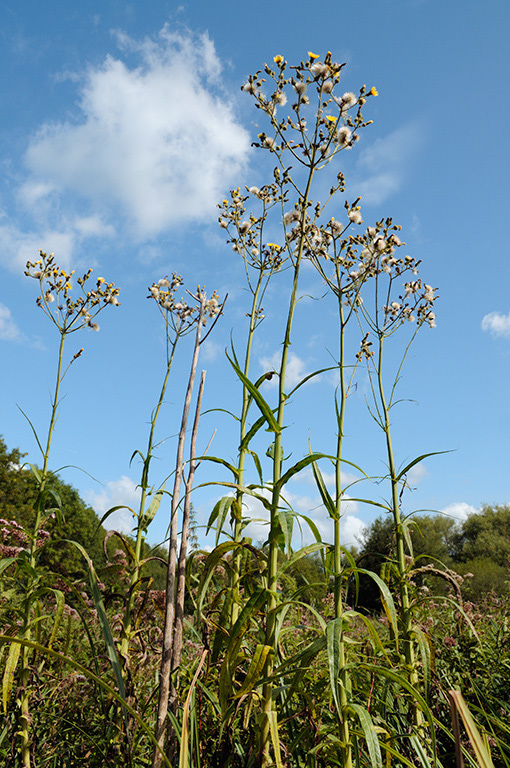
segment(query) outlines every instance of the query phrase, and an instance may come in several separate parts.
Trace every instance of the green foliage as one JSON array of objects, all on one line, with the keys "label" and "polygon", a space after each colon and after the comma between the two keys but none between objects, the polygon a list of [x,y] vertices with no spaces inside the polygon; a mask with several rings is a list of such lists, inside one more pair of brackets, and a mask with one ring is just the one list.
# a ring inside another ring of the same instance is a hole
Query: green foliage
[{"label": "green foliage", "polygon": [[[466,595],[475,600],[483,599],[491,591],[499,595],[506,594],[510,577],[510,505],[484,505],[480,511],[459,522],[440,514],[413,516],[408,522],[415,568],[419,569],[428,564],[435,564],[440,571],[443,566],[457,573],[465,579],[464,588]],[[364,533],[361,542],[358,562],[364,568],[379,573],[384,563],[395,556],[394,522],[388,517],[379,517],[370,524]],[[378,592],[366,578],[360,577],[359,605],[369,610],[378,610],[380,606]],[[415,578],[416,585],[421,586],[425,583],[436,593],[443,594],[448,591],[446,580],[430,572],[421,571]]]},{"label": "green foliage", "polygon": [[[194,552],[187,561],[188,524],[194,525],[191,501],[203,375],[192,433],[189,463],[183,456],[203,324],[222,314],[216,292],[208,299],[200,286],[192,307],[174,299],[181,277],[163,278],[148,289],[166,323],[166,370],[157,405],[151,413],[149,438],[142,458],[141,495],[134,538],[103,529],[73,488],[49,471],[50,446],[57,415],[60,386],[69,368],[63,365],[65,334],[87,326],[98,329],[92,318],[108,304],[118,304],[118,290],[99,277],[94,291],[84,290],[91,271],[77,281],[83,295],[72,300],[69,276],[46,253],[26,270],[42,288],[37,303],[60,331],[58,368],[48,432],[42,467],[22,467],[20,450],[9,451],[0,440],[0,513],[4,518],[0,570],[0,670],[3,708],[0,717],[0,756],[7,766],[100,766],[210,768],[218,765],[235,768],[298,768],[445,767],[453,765],[454,741],[447,710],[448,698],[456,702],[486,764],[489,738],[496,753],[495,765],[509,767],[510,605],[504,586],[510,559],[510,507],[487,507],[463,523],[425,514],[405,519],[401,508],[406,472],[429,454],[423,454],[397,471],[392,442],[390,412],[408,347],[422,324],[434,325],[435,289],[416,278],[419,261],[398,255],[400,227],[388,217],[363,230],[359,201],[345,201],[346,225],[323,213],[327,204],[312,200],[316,176],[368,126],[361,111],[376,89],[333,95],[344,66],[310,52],[307,60],[291,68],[280,54],[244,84],[272,133],[259,133],[257,145],[277,164],[271,182],[262,188],[236,189],[220,205],[220,223],[243,260],[252,301],[244,360],[233,348],[229,357],[242,393],[238,455],[231,461],[210,455],[207,460],[229,471],[228,494],[212,509],[208,525],[217,529],[213,552]],[[291,459],[281,446],[289,407],[307,376],[290,393],[285,391],[301,267],[307,259],[317,270],[338,303],[339,386],[333,402],[335,455],[309,451]],[[367,500],[390,514],[375,521],[364,536],[358,563],[343,545],[340,523],[346,491],[342,477],[344,459],[344,417],[358,365],[366,362],[373,395],[369,411],[384,435],[386,475],[376,479],[390,491],[387,504]],[[177,339],[193,332],[194,346],[180,429],[173,490],[148,478],[156,446],[156,425],[165,396]],[[288,282],[287,309],[279,370],[250,379],[253,336],[264,317],[261,303],[270,278],[284,266]],[[311,469],[333,529],[333,543],[324,543],[313,519],[302,516],[316,540],[294,552],[293,527],[299,516],[286,500],[286,483],[305,468]],[[171,496],[169,556],[145,542],[146,531],[165,493]],[[268,513],[268,541],[257,549],[246,536],[246,495],[258,500]],[[401,328],[409,329],[400,365],[386,394],[383,344]],[[453,566],[464,572],[466,589],[486,590],[498,583],[501,593],[481,603],[465,602]],[[278,215],[282,245],[265,242],[263,228],[272,209]],[[362,326],[360,350],[349,358],[347,335]],[[459,696],[447,693],[459,686],[482,731],[479,737]],[[264,435],[268,431],[267,463],[250,445]],[[332,462],[335,488],[331,491],[318,464]],[[476,763],[456,733],[455,747],[473,767]],[[332,179],[330,198],[345,188],[340,171]],[[258,482],[250,485],[245,458],[253,459]],[[286,120],[280,116],[289,94],[294,103]],[[260,388],[276,374],[278,391]],[[262,83],[273,81],[271,98],[261,92]],[[297,159],[303,171],[290,178]],[[249,199],[257,212],[245,210]]]},{"label": "green foliage", "polygon": [[[93,509],[85,504],[75,489],[56,475],[49,474],[48,486],[52,493],[46,496],[46,515],[56,508],[58,499],[59,515],[54,514],[43,524],[51,537],[40,551],[39,562],[45,569],[72,579],[83,578],[87,575],[86,565],[77,550],[63,541],[67,539],[74,540],[86,548],[96,567],[105,566],[105,557],[103,551],[104,529],[99,526],[99,521]],[[0,517],[6,520],[14,520],[24,529],[28,531],[32,530],[36,516],[35,508],[38,492],[38,481],[32,470],[22,463],[24,456],[17,448],[9,451],[4,441],[0,437]]]}]

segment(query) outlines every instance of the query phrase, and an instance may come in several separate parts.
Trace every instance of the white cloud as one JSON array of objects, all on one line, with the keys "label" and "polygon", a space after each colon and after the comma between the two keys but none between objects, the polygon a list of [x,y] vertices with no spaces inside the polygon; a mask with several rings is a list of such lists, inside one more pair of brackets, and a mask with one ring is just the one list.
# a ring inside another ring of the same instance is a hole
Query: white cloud
[{"label": "white cloud", "polygon": [[17,326],[12,317],[12,313],[8,307],[0,303],[0,340],[19,342],[23,340],[24,336]]},{"label": "white cloud", "polygon": [[77,234],[71,226],[65,231],[48,228],[38,232],[24,232],[14,225],[10,224],[0,225],[0,251],[3,265],[13,271],[18,272],[25,268],[27,261],[35,261],[38,257],[38,249],[48,252],[55,252],[58,256],[58,264],[65,268],[69,267],[73,251],[77,241]]},{"label": "white cloud", "polygon": [[26,164],[34,176],[23,192],[25,201],[40,201],[56,188],[62,193],[70,190],[91,201],[121,208],[140,238],[151,237],[178,223],[202,219],[214,213],[215,206],[225,187],[237,177],[249,151],[249,135],[237,121],[231,105],[221,94],[217,85],[222,66],[208,34],[173,33],[166,25],[156,38],[138,42],[121,33],[116,36],[120,46],[139,57],[140,65],[131,69],[122,59],[108,56],[102,65],[89,68],[82,80],[79,105],[82,115],[75,121],[46,123],[32,140],[26,153]]},{"label": "white cloud", "polygon": [[[306,364],[299,356],[290,351],[287,362],[285,387],[287,391],[297,386],[305,377],[311,373],[307,368]],[[260,365],[263,370],[268,371],[279,371],[281,356],[279,352],[270,357],[264,357],[260,359]],[[278,377],[275,375],[267,382],[266,386],[276,388],[278,384]],[[309,380],[308,384],[320,380],[320,376],[316,376]]]},{"label": "white cloud", "polygon": [[[117,480],[111,481],[98,493],[91,490],[84,493],[84,498],[93,508],[100,518],[112,507],[124,505],[136,511],[140,501],[140,489],[128,476],[122,476]],[[129,509],[118,509],[103,523],[108,530],[117,530],[124,533],[130,533],[134,526],[134,518]]]},{"label": "white cloud", "polygon": [[[305,515],[311,519],[316,526],[323,541],[330,544],[333,539],[333,523],[321,501],[319,496],[310,496],[291,492],[286,488],[282,497],[298,515]],[[245,535],[250,537],[257,542],[266,540],[269,532],[269,513],[261,501],[245,494],[244,499],[243,515],[252,520],[245,529]],[[358,503],[351,500],[346,496],[343,503],[343,514],[341,520],[341,533],[343,544],[347,546],[358,544],[357,538],[366,526],[361,519],[356,516],[358,509]],[[315,538],[306,521],[296,517],[294,523],[293,534],[293,546],[297,547],[313,543]],[[266,498],[270,498],[270,493],[266,490],[256,492]]]},{"label": "white cloud", "polygon": [[[307,484],[316,485],[316,482],[311,468],[306,468],[292,477],[291,482],[302,482]],[[321,473],[325,484],[330,492],[334,490],[336,482],[335,472],[326,472],[321,469]],[[341,473],[341,481],[344,486],[352,483],[359,479],[358,476],[350,472],[342,470]]]},{"label": "white cloud", "polygon": [[365,523],[357,517],[349,515],[342,519],[341,524],[341,534],[344,546],[351,546],[351,545],[359,547],[360,540],[367,527]]},{"label": "white cloud", "polygon": [[493,336],[510,336],[510,312],[506,315],[500,312],[495,311],[484,316],[481,323],[482,330],[490,332]]},{"label": "white cloud", "polygon": [[115,230],[112,225],[104,223],[99,216],[93,214],[92,216],[78,217],[73,221],[73,227],[83,238],[96,237],[111,237],[115,235]]},{"label": "white cloud", "polygon": [[209,338],[208,338],[204,344],[201,353],[203,359],[208,362],[213,362],[218,359],[219,356],[225,347]]},{"label": "white cloud", "polygon": [[442,513],[446,515],[454,518],[461,521],[465,520],[469,515],[477,512],[476,508],[464,502],[455,502],[448,505],[441,510]]},{"label": "white cloud", "polygon": [[412,467],[407,474],[407,482],[410,486],[414,486],[418,485],[423,478],[428,475],[428,471],[422,461]]},{"label": "white cloud", "polygon": [[379,138],[370,146],[362,150],[356,166],[356,179],[353,184],[357,194],[361,195],[363,203],[378,205],[383,202],[402,187],[411,160],[419,148],[423,140],[423,133],[421,127],[416,123],[410,123],[391,133],[385,138]]}]

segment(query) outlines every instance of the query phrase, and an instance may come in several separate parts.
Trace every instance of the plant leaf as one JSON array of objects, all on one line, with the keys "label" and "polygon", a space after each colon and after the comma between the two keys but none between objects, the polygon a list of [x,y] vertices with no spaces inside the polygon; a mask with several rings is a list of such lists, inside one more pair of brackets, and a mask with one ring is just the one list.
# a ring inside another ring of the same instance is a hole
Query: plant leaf
[{"label": "plant leaf", "polygon": [[451,704],[452,710],[460,714],[480,768],[494,768],[494,766],[490,752],[485,745],[475,722],[460,691],[454,690],[449,690],[448,694]]},{"label": "plant leaf", "polygon": [[218,544],[220,535],[227,515],[230,508],[235,500],[235,496],[224,496],[215,505],[208,520],[206,530],[206,535],[207,535],[216,521],[217,521],[216,534],[216,547]]},{"label": "plant leaf", "polygon": [[257,388],[244,374],[236,363],[227,354],[227,358],[231,364],[242,383],[248,390],[255,401],[266,421],[270,430],[277,434],[281,432],[281,428],[275,419],[272,410]]},{"label": "plant leaf", "polygon": [[141,529],[146,531],[148,527],[154,518],[158,510],[163,496],[165,492],[166,481],[161,488],[155,493],[153,498],[149,506],[142,516],[138,523],[138,525]]},{"label": "plant leaf", "polygon": [[13,685],[15,671],[16,671],[21,650],[21,645],[13,639],[11,637],[11,642],[8,655],[5,666],[2,684],[2,695],[4,714],[7,714],[7,709]]},{"label": "plant leaf", "polygon": [[400,471],[400,472],[396,479],[397,483],[410,469],[421,461],[429,457],[443,454],[451,452],[449,449],[444,451],[439,451],[427,453],[420,456],[411,461],[408,465],[406,465],[404,469]]},{"label": "plant leaf", "polygon": [[321,472],[316,462],[312,462],[312,472],[323,503],[328,513],[332,519],[338,519],[338,511],[332,498],[328,491]]},{"label": "plant leaf", "polygon": [[268,654],[272,651],[271,646],[261,644],[257,644],[254,651],[245,679],[240,689],[235,693],[234,697],[237,698],[252,691],[259,683],[262,671],[265,665]]},{"label": "plant leaf", "polygon": [[319,453],[311,453],[299,461],[287,470],[275,484],[275,489],[280,489],[284,487],[291,477],[298,473],[310,464],[319,459],[324,457],[324,455]]},{"label": "plant leaf", "polygon": [[367,746],[370,758],[370,763],[373,768],[382,768],[382,759],[379,741],[376,735],[374,723],[368,711],[359,704],[349,704],[347,710],[356,715],[361,725]]}]

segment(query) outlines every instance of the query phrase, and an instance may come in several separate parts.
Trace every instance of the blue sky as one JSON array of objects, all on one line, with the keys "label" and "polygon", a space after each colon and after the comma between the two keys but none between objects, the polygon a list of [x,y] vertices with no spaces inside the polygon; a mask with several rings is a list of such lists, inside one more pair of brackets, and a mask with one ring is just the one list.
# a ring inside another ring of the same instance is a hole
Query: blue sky
[{"label": "blue sky", "polygon": [[[206,409],[238,407],[240,393],[223,354],[231,333],[240,349],[244,340],[247,302],[242,270],[217,223],[216,205],[232,187],[266,183],[272,171],[268,158],[250,147],[263,123],[250,98],[239,89],[249,75],[278,53],[296,64],[311,50],[347,63],[343,77],[347,91],[375,85],[381,95],[367,104],[364,115],[374,121],[351,153],[342,153],[338,168],[346,172],[350,200],[361,194],[365,223],[390,215],[402,226],[408,252],[421,260],[425,281],[439,288],[436,329],[420,331],[399,386],[403,402],[394,418],[396,452],[401,463],[430,451],[452,451],[419,464],[410,479],[415,490],[405,499],[406,509],[437,509],[460,517],[486,503],[510,503],[509,460],[510,273],[505,237],[508,202],[508,130],[507,39],[510,11],[504,2],[441,2],[434,0],[374,0],[356,5],[324,3],[315,11],[305,2],[212,3],[132,2],[43,3],[1,2],[0,189],[0,348],[3,360],[0,430],[9,447],[18,446],[38,460],[32,432],[15,404],[19,404],[43,433],[47,422],[58,338],[35,303],[36,285],[22,274],[26,260],[35,258],[38,248],[54,252],[61,265],[79,269],[89,268],[120,286],[122,306],[103,313],[100,333],[83,333],[75,343],[86,351],[69,372],[52,452],[52,466],[78,465],[102,483],[72,468],[61,472],[101,514],[112,504],[134,504],[139,468],[128,464],[133,450],[145,447],[148,418],[159,389],[164,366],[163,327],[155,307],[145,298],[148,284],[176,270],[193,289],[198,282],[229,296],[225,314],[203,352],[201,365],[207,369]],[[306,387],[287,411],[293,459],[306,453],[309,435],[316,450],[333,450],[333,382],[325,376]],[[328,303],[304,298],[298,309],[291,370],[296,378],[328,363],[335,348],[334,312]],[[361,373],[347,426],[345,455],[372,475],[383,472],[384,446],[365,409],[366,382]],[[156,484],[171,470],[189,350],[184,344],[160,425],[161,447],[153,478]],[[277,354],[285,315],[281,300],[286,278],[282,274],[269,292],[266,315],[254,352],[254,370],[258,376]],[[237,435],[228,418],[212,412],[201,418],[202,448],[217,428],[211,453],[234,459]],[[329,529],[310,477],[305,474],[289,485],[289,498],[296,510],[315,517],[327,538]],[[374,515],[368,507],[353,504],[345,510],[344,531],[349,542]],[[222,490],[207,487],[196,494],[197,517],[202,524]],[[311,270],[304,277],[302,291],[318,299],[324,290]],[[155,542],[164,536],[168,514],[162,507],[149,536]],[[203,467],[197,483],[228,478]],[[376,500],[385,490],[373,484],[362,491]],[[264,536],[261,527],[252,529],[255,539]],[[115,523],[128,528],[128,514]]]}]

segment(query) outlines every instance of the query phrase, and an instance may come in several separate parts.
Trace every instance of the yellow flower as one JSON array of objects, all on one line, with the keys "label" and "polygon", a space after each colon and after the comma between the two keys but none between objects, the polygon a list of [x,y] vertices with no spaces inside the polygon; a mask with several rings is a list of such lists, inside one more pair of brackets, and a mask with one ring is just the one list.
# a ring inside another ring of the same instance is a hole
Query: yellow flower
[{"label": "yellow flower", "polygon": [[273,59],[274,63],[278,65],[279,64],[283,62],[283,60],[284,60],[282,55],[276,55]]},{"label": "yellow flower", "polygon": [[319,58],[319,55],[312,53],[314,52],[308,51],[308,56],[313,60]]},{"label": "yellow flower", "polygon": [[272,249],[280,249],[280,246],[277,244],[268,242],[266,246]]},{"label": "yellow flower", "polygon": [[326,116],[326,120],[327,120],[331,123],[336,123],[337,121],[337,119],[335,117],[331,116],[327,115],[329,116]]},{"label": "yellow flower", "polygon": [[379,94],[376,88],[374,87],[373,86],[369,92],[370,95],[374,96],[378,96]]}]

